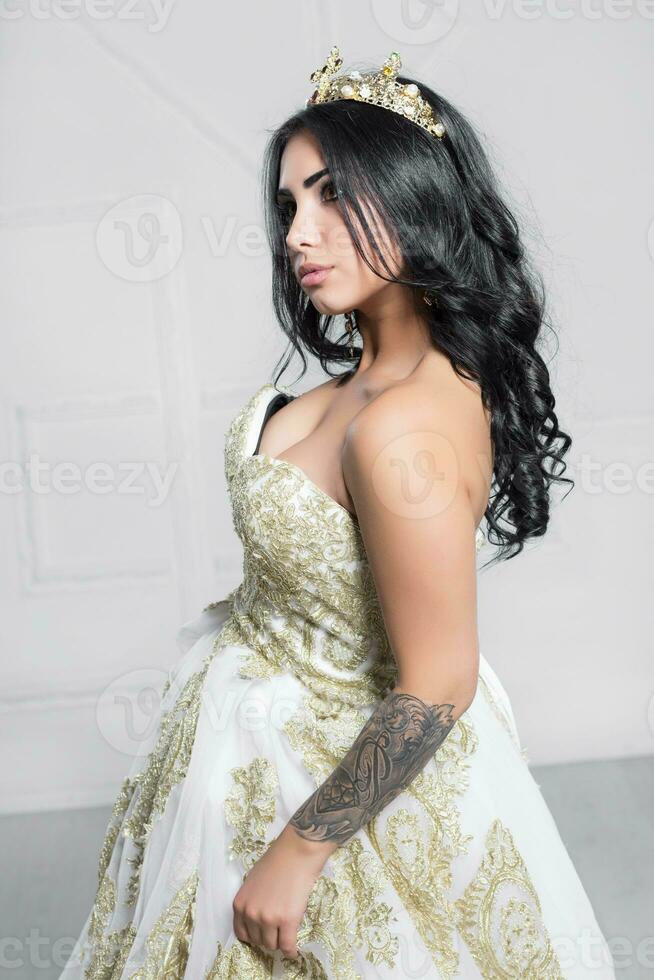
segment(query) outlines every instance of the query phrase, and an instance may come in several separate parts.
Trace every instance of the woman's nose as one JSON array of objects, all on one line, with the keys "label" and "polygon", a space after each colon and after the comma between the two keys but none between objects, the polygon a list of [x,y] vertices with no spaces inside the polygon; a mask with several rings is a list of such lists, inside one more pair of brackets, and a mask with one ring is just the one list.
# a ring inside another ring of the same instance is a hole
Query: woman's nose
[{"label": "woman's nose", "polygon": [[309,215],[296,213],[289,229],[286,240],[289,247],[297,249],[308,244],[314,246],[319,243],[321,232],[315,220]]}]

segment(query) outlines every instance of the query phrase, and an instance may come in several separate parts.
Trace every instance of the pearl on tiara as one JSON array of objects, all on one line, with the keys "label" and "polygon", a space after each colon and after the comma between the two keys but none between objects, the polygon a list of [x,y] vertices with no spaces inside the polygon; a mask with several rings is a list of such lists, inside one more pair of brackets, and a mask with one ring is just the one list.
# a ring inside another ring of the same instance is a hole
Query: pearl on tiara
[{"label": "pearl on tiara", "polygon": [[341,77],[335,77],[343,63],[338,47],[334,46],[324,66],[311,74],[310,80],[317,86],[311,96],[306,99],[305,106],[344,99],[350,99],[380,106],[403,115],[440,139],[446,134],[443,122],[435,118],[431,105],[421,96],[418,86],[414,83],[401,84],[395,78],[401,67],[401,60],[398,52],[392,52],[379,70],[362,74],[359,70],[352,71]]}]

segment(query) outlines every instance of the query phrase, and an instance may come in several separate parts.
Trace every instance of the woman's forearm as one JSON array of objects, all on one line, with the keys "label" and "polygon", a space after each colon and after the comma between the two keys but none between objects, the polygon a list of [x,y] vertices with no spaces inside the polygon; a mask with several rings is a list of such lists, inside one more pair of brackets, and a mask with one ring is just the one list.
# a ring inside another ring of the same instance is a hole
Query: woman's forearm
[{"label": "woman's forearm", "polygon": [[340,764],[292,816],[289,823],[300,836],[307,840],[341,845],[377,814],[411,782],[425,766],[449,732],[463,708],[454,715],[455,705],[450,703],[430,704],[413,694],[393,689],[375,708]]}]

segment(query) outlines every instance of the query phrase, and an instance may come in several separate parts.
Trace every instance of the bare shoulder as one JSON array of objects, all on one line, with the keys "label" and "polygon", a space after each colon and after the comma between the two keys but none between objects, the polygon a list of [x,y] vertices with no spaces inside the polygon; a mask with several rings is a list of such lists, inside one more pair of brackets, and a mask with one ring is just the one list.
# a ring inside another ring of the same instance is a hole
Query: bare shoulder
[{"label": "bare shoulder", "polygon": [[358,412],[348,427],[347,439],[350,444],[373,449],[387,443],[390,438],[417,431],[422,427],[429,431],[437,431],[467,444],[479,438],[483,441],[489,436],[489,416],[483,405],[478,384],[467,379],[461,379],[453,370],[448,373],[425,372],[388,387],[375,397]]},{"label": "bare shoulder", "polygon": [[343,457],[344,473],[350,490],[368,479],[374,480],[375,492],[386,497],[394,492],[406,496],[412,480],[416,493],[419,482],[428,478],[441,482],[440,492],[446,497],[464,494],[469,498],[477,523],[486,509],[492,469],[492,452],[489,414],[483,405],[480,388],[474,381],[462,378],[441,359],[412,374],[410,378],[385,389],[358,412],[347,429]]}]

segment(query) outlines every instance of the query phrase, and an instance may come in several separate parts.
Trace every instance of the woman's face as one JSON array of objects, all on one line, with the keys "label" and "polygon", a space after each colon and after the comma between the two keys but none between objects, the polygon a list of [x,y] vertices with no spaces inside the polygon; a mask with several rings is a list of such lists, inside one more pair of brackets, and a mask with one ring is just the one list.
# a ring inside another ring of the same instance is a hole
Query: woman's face
[{"label": "woman's face", "polygon": [[[334,315],[365,308],[372,300],[375,306],[383,291],[393,286],[372,271],[356,251],[341,213],[330,174],[326,168],[319,144],[312,134],[304,131],[295,134],[288,142],[281,157],[278,204],[282,208],[287,228],[286,242],[289,261],[301,287],[321,314]],[[314,283],[309,279],[301,283],[300,265],[309,263],[329,267],[327,274]],[[388,263],[394,268],[392,258],[395,254],[383,229],[373,224],[373,230]],[[379,258],[366,248],[366,253],[374,266],[380,268]],[[368,220],[372,225],[372,216],[368,211]]]}]

